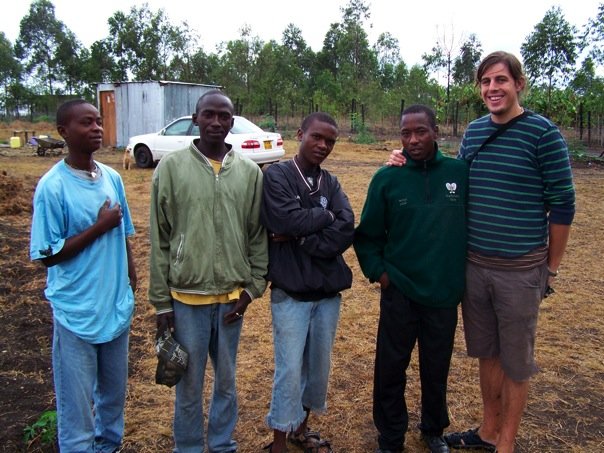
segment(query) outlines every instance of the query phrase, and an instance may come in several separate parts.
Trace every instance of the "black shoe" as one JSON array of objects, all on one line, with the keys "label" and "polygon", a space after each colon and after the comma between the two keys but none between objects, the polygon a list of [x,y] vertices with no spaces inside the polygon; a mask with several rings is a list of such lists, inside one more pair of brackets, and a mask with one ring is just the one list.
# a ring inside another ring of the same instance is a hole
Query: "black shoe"
[{"label": "black shoe", "polygon": [[375,453],[400,453],[405,449],[396,450],[384,449],[378,448]]},{"label": "black shoe", "polygon": [[422,433],[421,437],[429,449],[431,453],[449,453],[450,451],[449,447],[445,441],[443,436],[429,435]]}]

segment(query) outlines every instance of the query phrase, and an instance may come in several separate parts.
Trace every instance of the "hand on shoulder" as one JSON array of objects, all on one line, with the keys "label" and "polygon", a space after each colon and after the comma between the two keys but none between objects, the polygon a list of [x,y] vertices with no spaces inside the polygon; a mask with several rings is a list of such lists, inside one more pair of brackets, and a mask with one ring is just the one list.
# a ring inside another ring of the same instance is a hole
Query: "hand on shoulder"
[{"label": "hand on shoulder", "polygon": [[404,155],[402,154],[402,150],[400,149],[396,149],[391,152],[387,162],[384,164],[387,166],[396,166],[401,167],[405,165],[406,163],[406,159]]}]

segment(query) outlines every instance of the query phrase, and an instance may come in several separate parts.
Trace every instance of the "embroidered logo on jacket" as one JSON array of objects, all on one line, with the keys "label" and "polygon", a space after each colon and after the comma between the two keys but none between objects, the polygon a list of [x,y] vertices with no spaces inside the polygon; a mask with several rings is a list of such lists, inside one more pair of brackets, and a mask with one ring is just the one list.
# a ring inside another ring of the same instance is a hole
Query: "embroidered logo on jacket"
[{"label": "embroidered logo on jacket", "polygon": [[449,201],[454,202],[459,202],[460,200],[460,196],[457,192],[457,187],[458,189],[457,183],[453,182],[446,182],[445,185],[447,192],[446,197]]},{"label": "embroidered logo on jacket", "polygon": [[324,210],[325,209],[326,209],[328,205],[328,201],[326,197],[322,196],[320,198],[320,203]]}]

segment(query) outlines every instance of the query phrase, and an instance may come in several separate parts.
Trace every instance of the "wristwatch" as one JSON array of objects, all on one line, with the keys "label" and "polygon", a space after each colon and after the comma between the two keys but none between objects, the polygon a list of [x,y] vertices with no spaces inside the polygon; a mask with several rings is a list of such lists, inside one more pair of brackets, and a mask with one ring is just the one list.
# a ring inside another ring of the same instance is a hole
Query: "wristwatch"
[{"label": "wristwatch", "polygon": [[557,277],[558,275],[558,271],[552,271],[548,266],[547,271],[548,269],[548,275],[551,277]]}]

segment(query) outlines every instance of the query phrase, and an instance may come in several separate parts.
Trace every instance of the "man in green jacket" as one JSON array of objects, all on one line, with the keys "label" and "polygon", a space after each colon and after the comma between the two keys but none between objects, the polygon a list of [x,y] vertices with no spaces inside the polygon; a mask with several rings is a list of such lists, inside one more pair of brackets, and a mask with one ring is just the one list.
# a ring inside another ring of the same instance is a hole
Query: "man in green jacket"
[{"label": "man in green jacket", "polygon": [[265,289],[268,260],[266,232],[259,220],[262,195],[262,172],[255,163],[234,153],[225,139],[233,124],[234,109],[231,100],[219,90],[211,90],[199,99],[193,119],[199,126],[200,138],[193,141],[188,148],[167,155],[160,162],[152,178],[150,231],[151,243],[149,298],[156,309],[158,334],[170,328],[176,340],[189,352],[188,368],[176,387],[174,426],[175,452],[184,453],[204,451],[202,392],[208,354],[214,368],[215,379],[208,419],[207,450],[212,453],[236,452],[238,444],[231,438],[237,419],[237,399],[235,383],[236,356],[244,313],[251,300],[262,295]]},{"label": "man in green jacket", "polygon": [[363,272],[372,282],[380,282],[381,293],[374,382],[373,418],[378,431],[378,452],[401,452],[409,422],[405,398],[406,372],[416,341],[418,342],[422,396],[421,430],[422,438],[432,453],[447,453],[449,449],[443,437],[443,429],[449,425],[446,397],[447,381],[457,320],[457,306],[463,295],[466,246],[466,224],[467,164],[440,154],[436,140],[438,131],[434,111],[423,105],[412,105],[403,112],[401,120],[401,139],[407,163],[404,167],[384,167],[378,170],[371,181],[359,224],[355,232],[354,247]]}]

